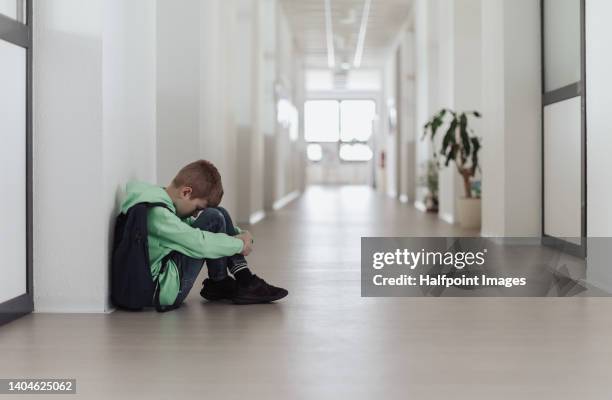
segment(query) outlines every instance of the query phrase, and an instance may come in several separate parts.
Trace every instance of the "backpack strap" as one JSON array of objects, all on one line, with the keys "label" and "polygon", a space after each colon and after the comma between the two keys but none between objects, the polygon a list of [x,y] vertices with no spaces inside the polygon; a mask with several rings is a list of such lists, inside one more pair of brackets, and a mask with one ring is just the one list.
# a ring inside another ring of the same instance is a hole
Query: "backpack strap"
[{"label": "backpack strap", "polygon": [[145,202],[141,203],[144,204],[148,207],[150,208],[155,207],[162,207],[167,209],[170,211],[171,211],[170,207],[166,204],[161,202]]},{"label": "backpack strap", "polygon": [[160,271],[157,278],[155,288],[153,303],[157,312],[165,312],[173,310],[179,307],[181,304],[177,305],[161,306],[159,298],[161,289],[160,287],[159,278],[163,272],[165,272],[166,267],[168,262],[176,251],[173,251],[167,255],[163,258],[161,262]]},{"label": "backpack strap", "polygon": [[[161,289],[160,287],[159,278],[166,268],[168,262],[172,257],[176,251],[172,251],[164,257],[162,258],[161,263],[160,270],[156,281],[154,295],[153,300],[153,304],[157,312],[165,312],[170,311],[179,307],[179,305],[161,306],[159,298]],[[149,208],[156,207],[161,207],[165,208],[170,211],[172,211],[167,204],[158,202],[150,203],[145,203]]]}]

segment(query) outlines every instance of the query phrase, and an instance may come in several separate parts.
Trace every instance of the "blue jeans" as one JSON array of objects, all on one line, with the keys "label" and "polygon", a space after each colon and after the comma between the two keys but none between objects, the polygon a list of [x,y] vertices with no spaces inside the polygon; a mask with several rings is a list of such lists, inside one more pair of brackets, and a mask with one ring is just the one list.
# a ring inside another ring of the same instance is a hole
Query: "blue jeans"
[{"label": "blue jeans", "polygon": [[[174,259],[180,271],[181,276],[180,289],[174,304],[177,305],[183,302],[192,288],[205,261],[207,265],[209,278],[215,281],[219,281],[225,279],[228,275],[228,270],[233,273],[247,266],[246,258],[240,254],[214,259],[198,259],[192,258],[180,253],[176,253]],[[206,231],[218,233],[225,233],[231,236],[239,234],[235,229],[229,213],[223,207],[211,207],[203,210],[192,225],[194,227]]]}]

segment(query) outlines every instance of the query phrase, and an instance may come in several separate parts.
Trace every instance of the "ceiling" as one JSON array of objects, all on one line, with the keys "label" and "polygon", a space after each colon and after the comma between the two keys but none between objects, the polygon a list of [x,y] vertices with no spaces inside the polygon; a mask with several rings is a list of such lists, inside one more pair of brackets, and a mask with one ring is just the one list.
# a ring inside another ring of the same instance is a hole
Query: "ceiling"
[{"label": "ceiling", "polygon": [[[326,0],[281,0],[284,9],[295,37],[297,45],[304,54],[307,67],[316,68],[328,68],[328,57],[326,27]],[[363,49],[363,60],[360,66],[365,67],[378,66],[396,37],[399,31],[409,19],[411,15],[413,0],[371,0]],[[336,69],[340,68],[343,63],[348,63],[353,67],[364,7],[366,0],[330,0],[330,4]]]}]

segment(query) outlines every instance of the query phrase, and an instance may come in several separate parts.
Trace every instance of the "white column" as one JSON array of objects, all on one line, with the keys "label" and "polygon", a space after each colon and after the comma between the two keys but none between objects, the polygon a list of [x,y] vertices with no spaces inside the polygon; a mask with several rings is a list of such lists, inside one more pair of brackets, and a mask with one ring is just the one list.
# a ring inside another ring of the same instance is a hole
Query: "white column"
[{"label": "white column", "polygon": [[[416,114],[415,119],[415,132],[418,140],[416,142],[416,170],[418,174],[425,174],[425,165],[431,156],[431,143],[427,140],[421,140],[423,129],[421,128],[425,125],[433,111],[430,105],[432,96],[434,98],[434,90],[432,90],[435,74],[432,67],[433,63],[433,38],[430,33],[431,25],[430,20],[432,12],[429,0],[417,0],[414,7],[415,39],[415,110]],[[424,200],[427,193],[426,189],[419,185],[415,194],[415,205],[419,208],[424,208]]]},{"label": "white column", "polygon": [[117,0],[97,1],[58,0],[51,2],[35,2],[34,63],[34,216],[34,305],[37,312],[103,312],[108,311],[110,243],[114,221],[124,185],[130,179],[155,180],[155,3],[144,0],[125,2]]},{"label": "white column", "polygon": [[[431,110],[429,117],[443,108],[455,109],[455,63],[460,63],[455,54],[455,11],[458,7],[453,0],[437,0],[434,4],[435,15],[437,15],[436,28],[438,34],[437,47],[438,56],[437,73],[438,83],[435,109]],[[442,158],[440,165],[441,169],[439,175],[439,217],[449,223],[455,223],[456,184],[457,174],[455,166],[451,163],[448,167],[444,167]],[[441,138],[445,131],[441,131],[438,135],[435,145],[435,150],[439,153]]]},{"label": "white column", "polygon": [[34,46],[36,53],[34,60],[34,178],[34,293],[35,311],[98,312],[104,311],[108,273],[107,253],[104,247],[108,216],[102,215],[103,193],[102,83],[103,1],[84,2],[76,0],[50,2],[34,2]]},{"label": "white column", "polygon": [[483,143],[482,158],[483,180],[482,192],[483,234],[489,236],[538,236],[541,231],[541,68],[540,45],[540,11],[539,2],[528,0],[518,0],[510,2],[502,0],[482,0],[482,46],[483,52],[482,65]]},{"label": "white column", "polygon": [[587,248],[587,279],[590,283],[612,292],[612,271],[610,267],[610,245],[612,234],[612,190],[609,184],[609,179],[612,162],[609,155],[612,150],[612,122],[609,117],[609,111],[606,105],[612,104],[612,94],[609,89],[611,84],[612,56],[609,51],[609,40],[612,30],[608,17],[612,11],[612,3],[605,0],[588,0],[586,4],[586,39],[587,131],[587,234],[589,238]]},{"label": "white column", "polygon": [[[480,94],[481,90],[480,60],[481,56],[481,33],[480,26],[481,0],[439,0],[438,4],[439,26],[439,81],[438,109],[431,111],[436,112],[441,108],[448,107],[458,112],[480,110],[481,104]],[[453,162],[446,168],[442,167],[440,174],[440,217],[448,222],[455,222],[457,213],[457,202],[459,198],[465,196],[462,180]],[[481,134],[479,121],[471,118],[469,122],[477,135]],[[440,148],[438,142],[436,149]]]}]

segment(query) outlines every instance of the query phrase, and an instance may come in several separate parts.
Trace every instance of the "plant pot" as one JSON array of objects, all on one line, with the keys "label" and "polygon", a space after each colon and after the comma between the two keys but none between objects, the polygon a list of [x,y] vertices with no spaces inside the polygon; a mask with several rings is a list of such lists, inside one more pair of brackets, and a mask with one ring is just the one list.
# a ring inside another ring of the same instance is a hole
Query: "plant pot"
[{"label": "plant pot", "polygon": [[457,220],[459,224],[462,228],[469,229],[479,229],[481,226],[481,198],[469,198],[463,197],[459,198],[457,208]]}]

